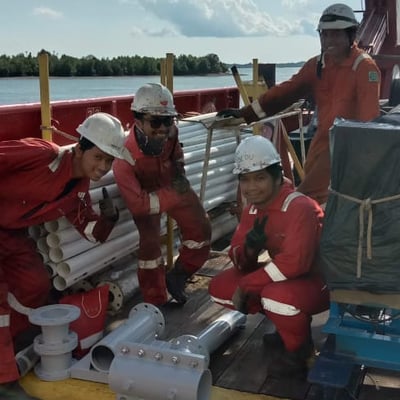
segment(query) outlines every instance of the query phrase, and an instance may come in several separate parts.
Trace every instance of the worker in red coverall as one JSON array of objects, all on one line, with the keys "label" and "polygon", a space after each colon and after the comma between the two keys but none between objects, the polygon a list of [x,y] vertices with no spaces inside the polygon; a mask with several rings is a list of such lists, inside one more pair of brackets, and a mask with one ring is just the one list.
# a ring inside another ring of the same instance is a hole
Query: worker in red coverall
[{"label": "worker in red coverall", "polygon": [[298,186],[297,190],[311,197],[323,205],[327,200],[330,176],[329,129],[336,117],[364,121],[372,120],[379,115],[380,71],[371,57],[358,47],[355,41],[358,23],[351,8],[344,4],[334,4],[325,9],[319,21],[318,29],[321,43],[321,54],[308,60],[298,73],[294,75],[291,79],[269,89],[251,104],[240,109],[227,109],[221,111],[216,115],[226,117],[244,118],[247,124],[272,115],[284,109],[300,99],[310,97],[314,99],[318,113],[317,129],[309,148],[305,164],[305,178]]},{"label": "worker in red coverall", "polygon": [[118,219],[118,212],[105,192],[105,199],[100,201],[100,216],[92,209],[89,191],[90,180],[99,181],[110,169],[115,156],[134,162],[124,145],[125,134],[119,120],[106,113],[96,113],[86,119],[77,129],[81,139],[77,145],[60,147],[54,143],[37,138],[29,138],[18,140],[9,140],[0,142],[0,174],[1,178],[0,207],[2,211],[0,215],[0,390],[0,399],[31,399],[18,384],[19,373],[15,360],[13,338],[29,327],[28,317],[13,310],[13,306],[19,307],[12,298],[25,307],[36,308],[46,304],[50,288],[50,280],[41,258],[37,252],[35,243],[28,235],[26,228],[65,216],[87,240],[104,242]]},{"label": "worker in red coverall", "polygon": [[[311,316],[329,308],[329,293],[318,271],[318,254],[323,212],[317,203],[307,196],[294,190],[290,182],[283,178],[280,157],[272,143],[267,139],[259,135],[245,138],[236,149],[234,174],[238,174],[242,194],[247,201],[247,205],[243,210],[240,222],[232,238],[229,254],[234,266],[211,279],[209,293],[215,302],[227,307],[246,313],[263,312],[276,328],[276,332],[264,335],[264,342],[270,346],[275,358],[268,368],[268,373],[273,376],[304,376],[307,370],[307,360],[313,352],[313,344],[311,332]],[[258,262],[258,256],[266,249],[271,260],[263,263]]]},{"label": "worker in red coverall", "polygon": [[[185,176],[183,152],[178,139],[178,131],[175,121],[177,113],[173,101],[173,96],[167,88],[160,84],[150,84],[143,85],[136,93],[131,108],[134,115],[135,122],[130,131],[126,145],[135,161],[134,166],[122,160],[116,160],[113,166],[114,175],[122,196],[131,212],[140,236],[138,255],[138,276],[139,284],[144,301],[156,305],[164,305],[168,299],[166,288],[178,304],[184,304],[187,299],[185,287],[188,278],[202,266],[209,256],[211,232],[209,219],[198,197]],[[182,237],[178,257],[172,269],[166,274],[160,246],[160,217],[164,212],[177,222]]]}]

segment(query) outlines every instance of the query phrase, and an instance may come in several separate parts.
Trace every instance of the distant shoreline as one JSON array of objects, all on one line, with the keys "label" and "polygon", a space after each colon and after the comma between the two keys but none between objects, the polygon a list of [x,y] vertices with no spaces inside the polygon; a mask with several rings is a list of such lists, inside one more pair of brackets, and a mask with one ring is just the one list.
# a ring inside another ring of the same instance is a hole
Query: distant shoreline
[{"label": "distant shoreline", "polygon": [[[278,68],[285,68],[302,67],[305,63],[305,61],[298,61],[300,62],[282,63],[268,63],[271,64],[276,64],[274,65]],[[252,68],[252,63],[242,64],[231,64],[223,63],[229,68],[232,68],[230,67],[235,66],[239,68]],[[259,64],[263,64],[265,63],[261,63]]]}]

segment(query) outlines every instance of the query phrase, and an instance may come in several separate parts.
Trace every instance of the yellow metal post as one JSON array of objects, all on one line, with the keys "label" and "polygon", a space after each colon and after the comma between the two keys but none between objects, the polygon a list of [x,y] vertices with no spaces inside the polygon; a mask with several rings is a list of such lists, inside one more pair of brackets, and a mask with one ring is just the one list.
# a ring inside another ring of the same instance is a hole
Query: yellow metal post
[{"label": "yellow metal post", "polygon": [[160,81],[162,85],[166,86],[166,74],[167,76],[166,69],[166,60],[167,59],[163,58],[160,63]]},{"label": "yellow metal post", "polygon": [[52,140],[51,117],[50,99],[49,92],[49,70],[48,55],[46,51],[42,50],[38,55],[39,67],[40,91],[41,113],[41,122],[42,138],[50,141]]},{"label": "yellow metal post", "polygon": [[252,100],[254,101],[257,97],[258,91],[258,82],[259,78],[258,69],[258,59],[254,57],[252,65],[253,69],[253,96]]},{"label": "yellow metal post", "polygon": [[[167,268],[171,269],[173,265],[173,261],[174,253],[173,249],[174,243],[174,220],[168,216],[167,219],[167,235],[166,239],[167,251]],[[171,53],[167,53],[165,63],[165,75],[161,74],[161,81],[170,91],[173,95],[173,77],[174,55]]]},{"label": "yellow metal post", "polygon": [[173,86],[174,64],[174,54],[172,53],[167,53],[166,56],[166,86],[170,91],[172,94],[174,89]]}]

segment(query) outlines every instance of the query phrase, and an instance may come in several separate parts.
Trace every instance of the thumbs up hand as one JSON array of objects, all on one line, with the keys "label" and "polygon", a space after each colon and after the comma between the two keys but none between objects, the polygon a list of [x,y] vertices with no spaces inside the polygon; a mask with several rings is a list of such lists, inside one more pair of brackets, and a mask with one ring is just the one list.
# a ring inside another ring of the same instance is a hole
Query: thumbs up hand
[{"label": "thumbs up hand", "polygon": [[103,199],[99,200],[99,205],[101,216],[105,217],[110,220],[114,222],[118,221],[119,215],[119,210],[115,207],[114,206],[112,198],[110,198],[107,190],[104,186],[102,189]]}]

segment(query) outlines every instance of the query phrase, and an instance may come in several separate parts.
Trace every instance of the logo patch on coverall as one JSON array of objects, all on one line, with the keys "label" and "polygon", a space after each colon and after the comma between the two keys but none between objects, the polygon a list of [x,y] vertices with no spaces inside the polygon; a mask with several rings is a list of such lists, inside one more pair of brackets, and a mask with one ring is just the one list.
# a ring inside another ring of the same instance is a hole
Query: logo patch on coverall
[{"label": "logo patch on coverall", "polygon": [[378,73],[375,71],[369,71],[368,76],[368,78],[369,82],[378,82]]}]

